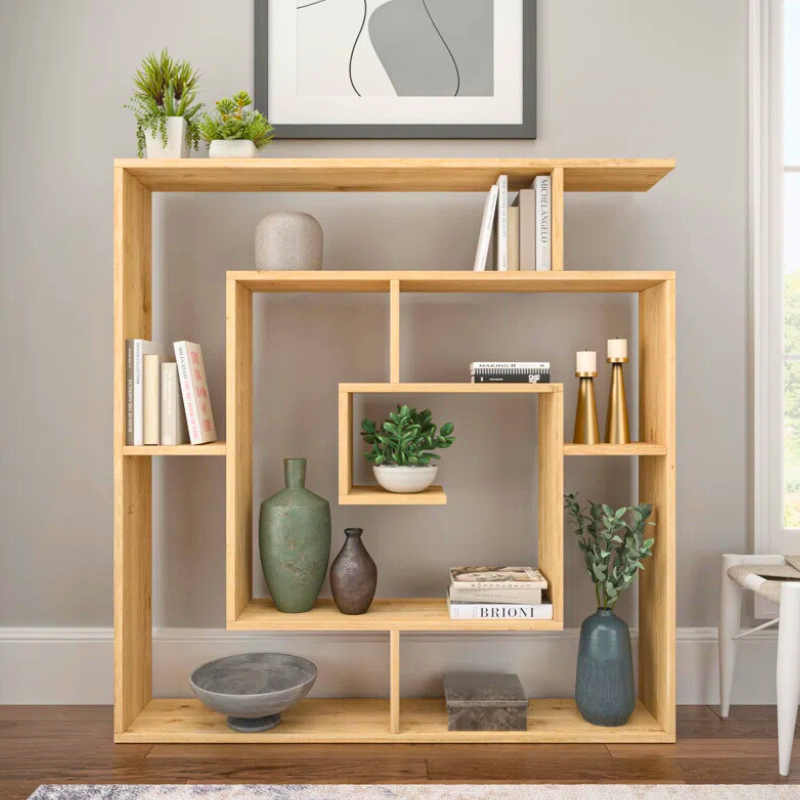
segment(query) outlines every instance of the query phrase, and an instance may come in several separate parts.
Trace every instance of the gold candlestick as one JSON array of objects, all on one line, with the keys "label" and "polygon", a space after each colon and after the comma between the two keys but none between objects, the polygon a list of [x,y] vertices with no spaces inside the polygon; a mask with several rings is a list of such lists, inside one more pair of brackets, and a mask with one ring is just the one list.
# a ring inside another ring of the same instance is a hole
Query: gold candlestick
[{"label": "gold candlestick", "polygon": [[612,444],[626,444],[630,442],[630,437],[623,369],[623,364],[628,362],[628,358],[616,357],[609,357],[606,362],[612,364],[612,372],[605,433],[605,442]]},{"label": "gold candlestick", "polygon": [[575,376],[579,378],[579,391],[575,422],[573,442],[577,444],[600,444],[600,439],[593,382],[593,378],[597,376],[597,372],[575,372]]}]

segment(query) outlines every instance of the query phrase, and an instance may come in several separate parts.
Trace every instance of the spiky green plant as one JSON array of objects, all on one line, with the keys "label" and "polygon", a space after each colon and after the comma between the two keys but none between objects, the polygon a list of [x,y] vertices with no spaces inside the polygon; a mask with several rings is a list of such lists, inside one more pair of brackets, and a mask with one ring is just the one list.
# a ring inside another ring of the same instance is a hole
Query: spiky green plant
[{"label": "spiky green plant", "polygon": [[137,126],[136,132],[138,155],[143,158],[146,144],[145,131],[160,139],[163,145],[167,144],[166,118],[170,116],[181,116],[187,120],[186,142],[189,147],[196,150],[200,139],[198,122],[195,118],[203,106],[195,101],[197,88],[199,84],[199,74],[187,60],[174,60],[165,48],[158,57],[153,52],[144,58],[141,65],[134,75],[134,93],[127,107],[134,112]]},{"label": "spiky green plant", "polygon": [[644,539],[645,528],[655,524],[647,521],[652,511],[652,506],[648,504],[613,509],[605,504],[589,503],[589,515],[583,513],[575,494],[565,496],[565,506],[573,520],[579,547],[584,555],[586,569],[595,585],[598,608],[613,609],[622,591],[630,587],[639,570],[644,569],[643,560],[652,555],[654,538]]},{"label": "spiky green plant", "polygon": [[398,405],[396,412],[391,412],[388,419],[379,428],[375,422],[365,417],[361,424],[361,435],[365,443],[371,445],[371,451],[364,454],[366,459],[373,462],[377,466],[384,464],[394,464],[402,466],[427,466],[432,459],[441,459],[433,450],[449,448],[456,439],[452,435],[455,426],[451,422],[446,423],[437,431],[437,426],[433,423],[431,410],[427,409],[420,412],[405,405]]},{"label": "spiky green plant", "polygon": [[231,97],[222,99],[216,102],[216,110],[213,115],[205,114],[200,124],[200,135],[203,140],[209,143],[216,140],[251,140],[259,151],[268,144],[274,136],[274,130],[265,116],[256,110],[244,111],[253,101],[246,91],[241,91]]}]

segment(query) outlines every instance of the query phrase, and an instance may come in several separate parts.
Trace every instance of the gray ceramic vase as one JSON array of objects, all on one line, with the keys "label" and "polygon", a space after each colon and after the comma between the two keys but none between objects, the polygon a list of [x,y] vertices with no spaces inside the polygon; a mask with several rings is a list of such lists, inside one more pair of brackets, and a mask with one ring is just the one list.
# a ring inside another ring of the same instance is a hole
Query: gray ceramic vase
[{"label": "gray ceramic vase", "polygon": [[585,720],[598,726],[613,727],[624,725],[633,713],[636,703],[630,636],[627,624],[610,610],[598,609],[596,613],[584,620],[580,634],[575,693],[577,707]]},{"label": "gray ceramic vase", "polygon": [[306,458],[287,458],[284,462],[286,488],[261,503],[259,522],[259,542],[262,567],[267,585],[278,610],[289,613],[307,612],[312,609],[322,587],[329,562],[331,539],[331,520],[329,502],[305,488]]},{"label": "gray ceramic vase", "polygon": [[280,211],[268,214],[257,224],[255,235],[255,253],[256,269],[260,271],[273,270],[321,270],[323,262],[323,233],[321,225],[313,216],[302,212]]},{"label": "gray ceramic vase", "polygon": [[357,615],[367,613],[375,594],[377,583],[377,567],[361,540],[362,528],[349,528],[344,531],[346,538],[344,545],[331,566],[330,581],[333,598],[339,610],[344,614]]}]

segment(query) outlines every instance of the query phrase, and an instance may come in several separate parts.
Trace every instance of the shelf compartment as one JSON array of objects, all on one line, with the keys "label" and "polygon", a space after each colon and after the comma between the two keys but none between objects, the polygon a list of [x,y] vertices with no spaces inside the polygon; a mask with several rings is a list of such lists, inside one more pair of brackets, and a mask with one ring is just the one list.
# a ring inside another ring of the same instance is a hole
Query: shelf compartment
[{"label": "shelf compartment", "polygon": [[114,165],[116,170],[125,172],[148,190],[163,192],[231,191],[235,192],[316,191],[322,192],[357,191],[398,191],[437,192],[460,191],[486,192],[503,173],[509,177],[509,189],[513,191],[530,187],[535,176],[550,174],[556,169],[563,169],[565,191],[647,191],[675,168],[675,159],[470,159],[466,158],[384,159],[268,158],[246,161],[235,159],[194,160],[190,165],[184,159],[166,160],[116,159]]},{"label": "shelf compartment", "polygon": [[434,485],[421,492],[404,494],[390,492],[377,485],[361,485],[359,486],[352,486],[347,494],[340,495],[338,500],[340,505],[393,505],[397,506],[418,505],[446,505],[447,499],[442,486]]},{"label": "shelf compartment", "polygon": [[308,292],[313,293],[390,293],[392,281],[398,281],[398,292],[435,293],[526,293],[530,292],[557,293],[638,293],[669,280],[674,280],[674,272],[632,271],[617,271],[481,272],[462,270],[436,271],[328,271],[289,271],[283,272],[227,271],[227,278],[256,293]]},{"label": "shelf compartment", "polygon": [[306,699],[282,714],[282,723],[272,731],[245,734],[232,731],[227,726],[225,717],[207,709],[196,699],[151,699],[125,731],[114,736],[117,743],[223,743],[230,744],[357,743],[665,743],[675,742],[675,736],[664,731],[639,700],[629,723],[613,728],[593,726],[582,719],[572,699],[530,699],[527,732],[448,732],[444,699],[405,699],[400,701],[400,730],[393,735],[389,729],[389,699]]},{"label": "shelf compartment", "polygon": [[632,442],[625,444],[615,444],[601,443],[595,445],[564,443],[564,456],[664,456],[668,453],[665,445],[637,442]]},{"label": "shelf compartment", "polygon": [[128,445],[123,446],[123,456],[225,456],[227,448],[224,440],[211,443],[200,445],[146,445],[142,446]]},{"label": "shelf compartment", "polygon": [[563,630],[563,622],[556,620],[454,620],[450,619],[446,601],[438,598],[424,598],[380,599],[375,600],[367,613],[362,615],[347,615],[340,612],[331,598],[318,599],[315,608],[308,612],[291,614],[278,611],[269,598],[253,598],[235,621],[228,624],[228,629],[239,630],[272,631],[280,630],[295,631],[460,631],[486,632],[507,631],[554,631]]}]

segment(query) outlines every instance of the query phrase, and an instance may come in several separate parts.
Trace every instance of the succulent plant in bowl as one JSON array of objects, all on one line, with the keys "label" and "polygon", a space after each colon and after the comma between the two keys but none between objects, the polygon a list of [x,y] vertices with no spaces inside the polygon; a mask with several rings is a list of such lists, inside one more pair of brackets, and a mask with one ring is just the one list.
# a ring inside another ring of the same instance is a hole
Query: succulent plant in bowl
[{"label": "succulent plant in bowl", "polygon": [[432,413],[428,408],[420,412],[406,405],[398,405],[396,411],[390,413],[389,418],[378,426],[373,420],[366,418],[361,423],[361,435],[365,443],[371,446],[371,450],[364,454],[367,460],[373,462],[373,471],[379,484],[388,491],[399,493],[414,493],[423,491],[431,485],[436,477],[438,466],[431,461],[441,459],[433,450],[449,448],[455,440],[453,423],[447,422],[438,429],[432,418]]}]

